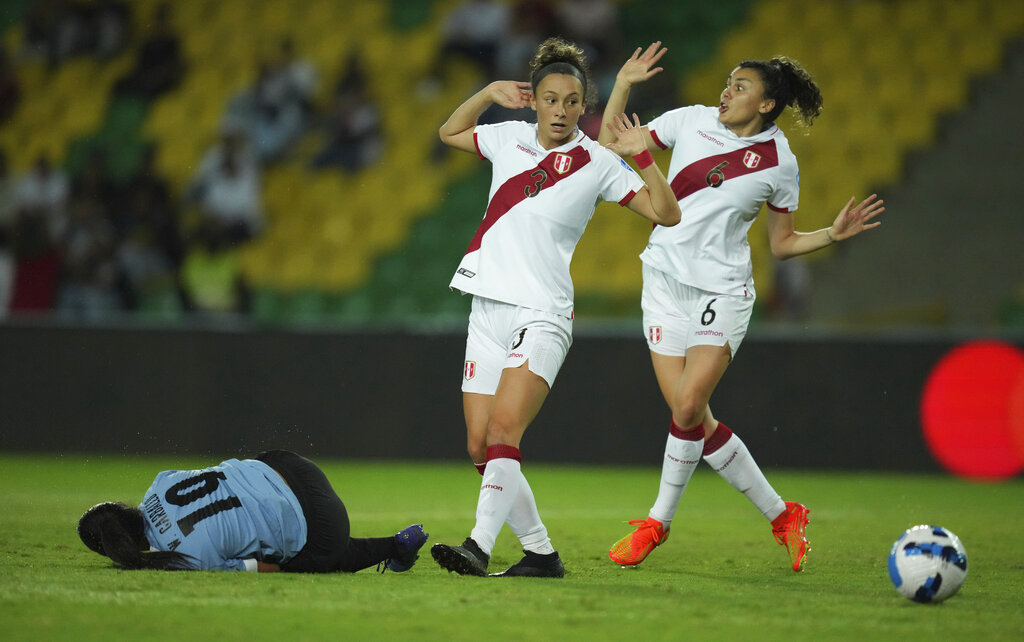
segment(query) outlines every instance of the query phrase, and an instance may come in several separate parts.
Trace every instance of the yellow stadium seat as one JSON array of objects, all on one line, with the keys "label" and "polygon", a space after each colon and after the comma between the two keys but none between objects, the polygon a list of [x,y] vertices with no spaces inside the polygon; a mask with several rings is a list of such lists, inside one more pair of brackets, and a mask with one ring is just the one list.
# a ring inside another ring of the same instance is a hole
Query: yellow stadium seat
[{"label": "yellow stadium seat", "polygon": [[895,28],[905,33],[912,34],[932,32],[936,22],[941,21],[941,2],[934,0],[902,0],[889,6],[890,16],[890,28]]},{"label": "yellow stadium seat", "polygon": [[1001,61],[1002,51],[1001,43],[993,38],[985,37],[978,38],[976,33],[967,33],[960,38],[958,50],[959,54],[959,63],[965,72],[974,74],[995,70]]},{"label": "yellow stadium seat", "polygon": [[1024,30],[1024,7],[1015,2],[995,2],[990,5],[989,25],[991,29],[1004,38],[1019,36]]},{"label": "yellow stadium seat", "polygon": [[936,28],[953,32],[978,33],[983,27],[983,14],[985,10],[985,5],[990,5],[992,1],[982,2],[978,0],[961,0],[954,2],[943,2],[939,13]]},{"label": "yellow stadium seat", "polygon": [[[888,3],[873,1],[851,3],[849,19],[844,26],[852,31],[865,35],[871,34],[876,35],[887,32],[892,23],[891,7]],[[874,43],[866,44],[865,49],[871,49]]]},{"label": "yellow stadium seat", "polygon": [[965,105],[968,97],[967,84],[967,78],[962,74],[948,74],[936,73],[925,76],[925,94],[926,104],[930,106],[933,114],[939,114]]},{"label": "yellow stadium seat", "polygon": [[909,63],[924,75],[932,75],[945,78],[949,69],[957,68],[957,48],[951,45],[947,38],[935,36],[929,32],[916,32],[908,37],[912,42]]}]

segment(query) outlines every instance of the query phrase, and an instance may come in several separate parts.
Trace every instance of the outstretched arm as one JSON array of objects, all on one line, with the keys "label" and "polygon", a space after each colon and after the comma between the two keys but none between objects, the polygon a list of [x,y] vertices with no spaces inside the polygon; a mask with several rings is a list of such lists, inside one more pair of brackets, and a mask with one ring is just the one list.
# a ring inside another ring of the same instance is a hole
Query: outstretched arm
[{"label": "outstretched arm", "polygon": [[614,139],[604,146],[622,157],[632,156],[646,184],[626,205],[631,210],[659,225],[666,226],[676,225],[680,219],[680,210],[678,202],[668,183],[644,142],[644,134],[637,115],[633,113],[633,123],[624,113],[615,117],[608,127]]},{"label": "outstretched arm", "polygon": [[812,252],[832,244],[852,237],[862,232],[879,226],[881,221],[871,221],[885,210],[883,200],[877,200],[877,194],[873,194],[854,206],[856,198],[852,197],[839,213],[830,227],[807,233],[795,232],[792,213],[769,211],[768,223],[769,227],[769,240],[772,253],[776,258],[783,259]]},{"label": "outstretched arm", "polygon": [[[664,70],[660,67],[653,67],[667,51],[659,41],[651,44],[644,52],[640,47],[636,49],[632,56],[623,66],[617,74],[615,83],[603,114],[601,130],[599,134],[598,142],[604,145],[614,139],[614,135],[608,132],[608,126],[613,124],[615,119],[619,114],[624,113],[632,85],[645,81]],[[654,151],[658,149],[648,131],[644,127],[644,137],[647,149]]]},{"label": "outstretched arm", "polygon": [[476,150],[473,135],[477,120],[490,105],[495,103],[507,108],[514,109],[529,107],[532,94],[529,83],[512,81],[495,81],[479,91],[457,108],[439,130],[439,136],[446,145],[465,151],[472,152]]}]

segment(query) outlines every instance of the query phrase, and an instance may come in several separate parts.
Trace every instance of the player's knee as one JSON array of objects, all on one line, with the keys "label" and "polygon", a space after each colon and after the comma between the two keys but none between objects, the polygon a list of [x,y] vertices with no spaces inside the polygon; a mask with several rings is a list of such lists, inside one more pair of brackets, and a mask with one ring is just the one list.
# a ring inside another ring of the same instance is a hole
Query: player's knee
[{"label": "player's knee", "polygon": [[524,428],[514,421],[504,420],[498,416],[494,416],[488,425],[487,430],[487,444],[491,445],[498,444],[502,444],[513,445],[518,444],[521,438]]},{"label": "player's knee", "polygon": [[690,428],[704,422],[705,417],[706,403],[701,403],[694,399],[685,397],[677,400],[673,406],[673,421],[681,428]]},{"label": "player's knee", "polygon": [[486,428],[486,424],[482,423],[472,423],[468,425],[467,436],[467,452],[474,463],[480,463],[485,461],[487,444]]},{"label": "player's knee", "polygon": [[475,463],[481,463],[485,461],[486,457],[486,444],[484,441],[476,440],[470,440],[467,445],[467,451],[471,459]]},{"label": "player's knee", "polygon": [[508,430],[500,427],[496,427],[492,430],[488,429],[488,444],[492,445],[499,444],[503,444],[510,445],[518,443],[520,437],[514,431]]}]

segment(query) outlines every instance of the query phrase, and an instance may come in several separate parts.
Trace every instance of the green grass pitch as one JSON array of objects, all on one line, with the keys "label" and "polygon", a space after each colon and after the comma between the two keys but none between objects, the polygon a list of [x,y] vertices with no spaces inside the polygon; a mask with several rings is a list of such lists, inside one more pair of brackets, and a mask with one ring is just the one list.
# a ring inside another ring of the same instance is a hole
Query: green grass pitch
[{"label": "green grass pitch", "polygon": [[[3,640],[273,639],[406,640],[603,640],[636,638],[648,640],[1024,640],[1024,482],[973,483],[942,476],[766,471],[780,493],[812,508],[808,535],[813,549],[803,574],[789,571],[787,552],[773,541],[768,524],[744,498],[707,469],[699,469],[683,499],[669,540],[638,568],[622,569],[605,556],[610,545],[630,530],[626,520],[645,516],[657,489],[658,469],[529,465],[525,467],[555,545],[566,562],[567,576],[561,580],[478,578],[454,576],[436,566],[425,548],[416,567],[408,573],[333,575],[125,572],[81,545],[74,530],[79,514],[96,502],[115,499],[137,502],[157,471],[217,464],[221,457],[32,456],[0,455],[0,618]],[[318,460],[349,507],[355,536],[380,536],[422,521],[433,542],[460,543],[471,527],[480,478],[469,464]],[[959,594],[939,605],[917,605],[896,594],[885,570],[888,548],[904,529],[918,523],[941,524],[961,536],[969,556],[969,575]],[[501,570],[520,556],[514,537],[505,528],[494,551],[492,569]]]}]

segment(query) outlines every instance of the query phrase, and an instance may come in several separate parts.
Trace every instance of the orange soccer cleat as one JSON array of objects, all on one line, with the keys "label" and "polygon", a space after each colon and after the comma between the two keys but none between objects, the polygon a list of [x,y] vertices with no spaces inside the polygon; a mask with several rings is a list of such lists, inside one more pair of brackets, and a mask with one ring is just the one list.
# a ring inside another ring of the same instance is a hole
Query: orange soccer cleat
[{"label": "orange soccer cleat", "polygon": [[785,511],[772,521],[773,534],[778,543],[786,547],[790,555],[794,571],[801,571],[805,562],[807,553],[811,550],[808,541],[805,536],[805,530],[808,523],[809,509],[799,503],[787,501]]},{"label": "orange soccer cleat", "polygon": [[642,562],[655,547],[667,540],[669,533],[669,529],[665,529],[662,523],[648,516],[647,520],[631,520],[628,524],[638,526],[637,529],[617,542],[611,549],[608,554],[613,561],[624,566],[635,566]]}]

